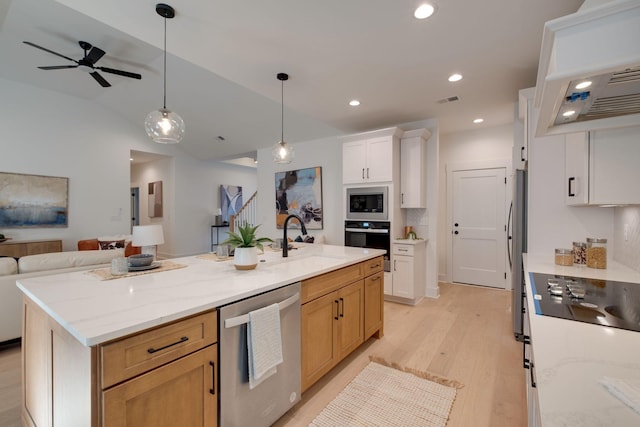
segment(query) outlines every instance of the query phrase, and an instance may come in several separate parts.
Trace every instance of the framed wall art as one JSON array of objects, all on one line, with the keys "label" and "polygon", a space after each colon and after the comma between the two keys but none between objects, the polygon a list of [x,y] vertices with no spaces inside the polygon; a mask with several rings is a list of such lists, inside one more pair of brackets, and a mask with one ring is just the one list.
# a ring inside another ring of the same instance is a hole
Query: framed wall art
[{"label": "framed wall art", "polygon": [[41,227],[68,227],[68,178],[0,172],[0,227],[9,228],[30,227],[34,228]]},{"label": "framed wall art", "polygon": [[162,181],[156,181],[148,184],[148,216],[152,218],[157,217],[163,217],[163,198]]},{"label": "framed wall art", "polygon": [[236,215],[242,207],[243,203],[242,196],[242,186],[225,185],[221,185],[220,188],[221,213],[223,222],[230,222],[230,215]]},{"label": "framed wall art", "polygon": [[[322,167],[313,167],[311,168],[275,173],[276,207],[276,224],[277,228],[281,229],[288,214],[295,214],[302,218],[307,229],[323,229],[322,188]],[[295,221],[288,224],[294,228],[299,227]]]}]

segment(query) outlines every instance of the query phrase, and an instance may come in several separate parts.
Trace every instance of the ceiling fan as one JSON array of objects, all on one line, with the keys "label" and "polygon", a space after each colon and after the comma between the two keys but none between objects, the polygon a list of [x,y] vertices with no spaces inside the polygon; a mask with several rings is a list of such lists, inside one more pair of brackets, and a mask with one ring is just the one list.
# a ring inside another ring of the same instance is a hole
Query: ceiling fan
[{"label": "ceiling fan", "polygon": [[84,56],[81,60],[76,60],[56,52],[27,41],[22,42],[28,45],[40,49],[68,60],[76,63],[76,65],[44,66],[38,67],[39,69],[50,70],[76,68],[89,73],[102,87],[109,87],[112,85],[98,73],[97,70],[107,73],[114,74],[130,78],[141,79],[141,75],[139,74],[111,68],[95,66],[95,64],[106,52],[84,41],[79,41],[79,45],[84,51]]}]

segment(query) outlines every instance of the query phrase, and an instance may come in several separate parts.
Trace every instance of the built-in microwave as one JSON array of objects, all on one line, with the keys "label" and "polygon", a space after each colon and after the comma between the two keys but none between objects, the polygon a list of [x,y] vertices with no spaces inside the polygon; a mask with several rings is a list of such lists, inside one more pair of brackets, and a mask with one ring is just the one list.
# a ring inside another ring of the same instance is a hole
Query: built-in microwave
[{"label": "built-in microwave", "polygon": [[354,187],[346,189],[346,219],[351,220],[366,220],[383,221],[388,220],[388,187],[384,186],[382,187]]}]

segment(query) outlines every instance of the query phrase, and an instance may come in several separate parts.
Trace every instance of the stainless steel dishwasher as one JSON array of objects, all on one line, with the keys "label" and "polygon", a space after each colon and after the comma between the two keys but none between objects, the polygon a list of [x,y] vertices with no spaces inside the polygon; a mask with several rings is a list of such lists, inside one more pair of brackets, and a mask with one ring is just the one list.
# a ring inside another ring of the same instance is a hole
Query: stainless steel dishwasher
[{"label": "stainless steel dishwasher", "polygon": [[[271,425],[300,400],[301,391],[300,316],[300,283],[295,283],[219,308],[219,410],[221,427],[266,427]],[[268,306],[278,302],[280,306],[280,319],[282,342],[283,362],[277,366],[277,372],[252,390],[249,387],[247,341],[247,323],[249,319],[248,312]]]}]

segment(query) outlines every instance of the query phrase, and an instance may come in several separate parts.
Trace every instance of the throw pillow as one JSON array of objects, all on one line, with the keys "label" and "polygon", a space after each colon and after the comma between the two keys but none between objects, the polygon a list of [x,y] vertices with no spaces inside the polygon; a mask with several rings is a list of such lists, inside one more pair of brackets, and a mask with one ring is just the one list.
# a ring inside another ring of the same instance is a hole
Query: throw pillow
[{"label": "throw pillow", "polygon": [[120,248],[124,248],[125,246],[125,240],[98,240],[99,248],[101,250],[108,250]]}]

